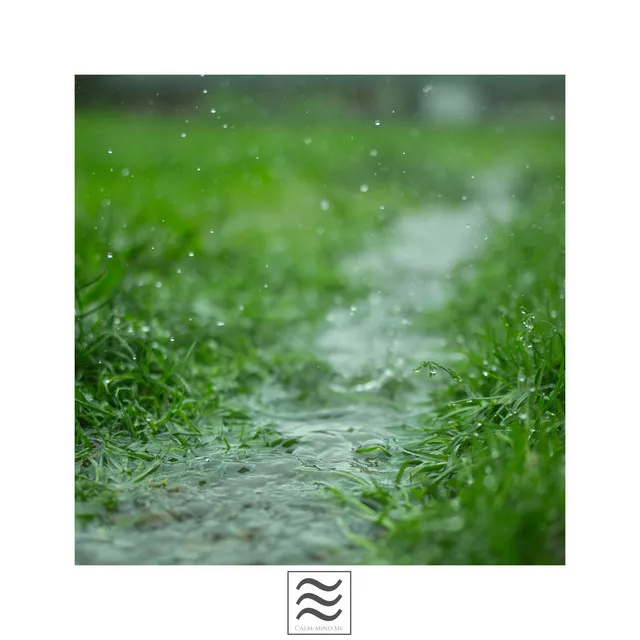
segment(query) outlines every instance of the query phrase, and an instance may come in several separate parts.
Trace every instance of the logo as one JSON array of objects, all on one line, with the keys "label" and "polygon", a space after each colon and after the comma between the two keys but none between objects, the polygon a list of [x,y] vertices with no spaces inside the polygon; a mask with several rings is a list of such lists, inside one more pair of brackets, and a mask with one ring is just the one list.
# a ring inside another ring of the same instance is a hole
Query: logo
[{"label": "logo", "polygon": [[288,635],[351,635],[351,571],[288,571]]}]

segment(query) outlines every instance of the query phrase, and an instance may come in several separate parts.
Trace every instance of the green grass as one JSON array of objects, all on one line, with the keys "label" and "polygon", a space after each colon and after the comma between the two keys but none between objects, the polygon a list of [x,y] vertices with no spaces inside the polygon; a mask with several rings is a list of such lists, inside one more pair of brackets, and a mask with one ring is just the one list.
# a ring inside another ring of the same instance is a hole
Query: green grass
[{"label": "green grass", "polygon": [[[552,564],[564,562],[565,434],[564,295],[564,215],[563,175],[542,182],[539,177],[526,186],[530,189],[514,219],[495,231],[480,259],[458,268],[454,296],[446,308],[424,319],[425,327],[437,328],[450,339],[449,348],[462,357],[452,366],[423,361],[416,369],[431,383],[436,410],[425,420],[422,434],[399,455],[396,485],[386,487],[359,482],[359,500],[368,506],[368,518],[381,526],[381,533],[371,552],[371,562],[419,564]],[[341,496],[345,502],[354,503],[353,497]]]},{"label": "green grass", "polygon": [[458,202],[473,175],[493,166],[516,166],[529,176],[520,186],[518,217],[489,240],[483,259],[456,275],[457,295],[449,307],[423,321],[424,330],[449,335],[453,348],[466,356],[453,367],[461,383],[434,364],[422,371],[424,393],[434,394],[436,409],[424,422],[424,433],[397,458],[398,481],[394,486],[355,485],[352,494],[336,493],[366,517],[381,523],[380,536],[369,541],[372,562],[445,563],[562,562],[564,550],[564,461],[563,238],[562,216],[563,132],[560,128],[443,128],[407,122],[345,120],[339,123],[269,122],[241,118],[232,111],[207,117],[169,118],[78,113],[76,120],[76,494],[78,517],[108,519],[122,494],[137,484],[154,480],[162,463],[187,459],[204,447],[223,456],[251,447],[292,447],[274,427],[256,422],[253,407],[264,388],[281,388],[296,407],[324,407],[332,398],[330,387],[337,374],[308,347],[330,308],[351,303],[367,293],[366,285],[350,282],[339,267],[341,257],[358,251],[384,230],[397,214],[432,201]]}]

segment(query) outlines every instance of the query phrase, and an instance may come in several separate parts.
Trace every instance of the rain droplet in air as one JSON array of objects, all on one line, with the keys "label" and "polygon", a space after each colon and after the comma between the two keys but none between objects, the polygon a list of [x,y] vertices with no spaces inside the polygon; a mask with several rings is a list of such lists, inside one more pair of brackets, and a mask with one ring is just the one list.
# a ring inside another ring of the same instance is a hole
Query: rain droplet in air
[{"label": "rain droplet in air", "polygon": [[325,211],[328,210],[330,205],[329,204],[328,200],[324,199],[320,202],[320,205],[321,209]]},{"label": "rain droplet in air", "polygon": [[225,325],[225,322],[223,321],[218,321],[217,324],[217,326],[221,327]]},{"label": "rain droplet in air", "polygon": [[110,252],[109,251],[106,255],[107,259],[111,259],[113,258],[113,254]]},{"label": "rain droplet in air", "polygon": [[186,132],[183,132],[180,134],[181,138],[186,138],[187,134]]},{"label": "rain droplet in air", "polygon": [[369,189],[368,185],[364,184],[360,186],[360,190],[362,193],[366,193]]},{"label": "rain droplet in air", "polygon": [[380,121],[379,120],[375,120],[374,123],[377,127],[378,126],[380,125]]},{"label": "rain droplet in air", "polygon": [[216,109],[215,108],[211,108],[210,111],[213,115],[214,114],[216,113]]},{"label": "rain droplet in air", "polygon": [[193,251],[190,251],[188,254],[189,257],[194,257],[194,255],[195,255]]}]

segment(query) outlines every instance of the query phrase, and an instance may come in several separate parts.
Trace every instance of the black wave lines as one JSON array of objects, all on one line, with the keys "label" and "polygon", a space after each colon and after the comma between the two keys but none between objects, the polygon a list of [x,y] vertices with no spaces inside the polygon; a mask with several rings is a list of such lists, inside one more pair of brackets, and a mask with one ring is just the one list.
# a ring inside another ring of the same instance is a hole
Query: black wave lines
[{"label": "black wave lines", "polygon": [[325,600],[315,594],[311,593],[305,593],[297,600],[296,604],[300,604],[305,598],[309,598],[313,600],[319,604],[323,606],[332,606],[338,603],[342,597],[341,593],[332,601]]},{"label": "black wave lines", "polygon": [[316,587],[324,591],[333,591],[341,585],[343,580],[339,579],[333,586],[328,586],[312,578],[305,578],[297,585],[296,589],[298,589],[305,584],[311,584]]},{"label": "black wave lines", "polygon": [[336,619],[342,612],[341,608],[334,614],[331,616],[322,613],[312,608],[306,608],[299,612],[296,617],[299,621],[300,617],[306,613],[311,614],[325,621],[332,621]]},{"label": "black wave lines", "polygon": [[[328,615],[311,607],[307,607],[300,611],[296,617],[298,620],[305,614],[309,614],[325,621],[332,621],[338,618],[342,612],[342,608],[332,615]],[[305,578],[296,586],[297,591],[305,584],[309,584],[323,591],[327,592],[334,591],[342,584],[341,578],[333,585],[328,586],[312,578]],[[303,600],[310,599],[316,602],[322,606],[330,607],[336,604],[341,600],[342,596],[340,593],[333,601],[326,600],[312,593],[305,593],[297,600],[296,604],[300,604]]]}]

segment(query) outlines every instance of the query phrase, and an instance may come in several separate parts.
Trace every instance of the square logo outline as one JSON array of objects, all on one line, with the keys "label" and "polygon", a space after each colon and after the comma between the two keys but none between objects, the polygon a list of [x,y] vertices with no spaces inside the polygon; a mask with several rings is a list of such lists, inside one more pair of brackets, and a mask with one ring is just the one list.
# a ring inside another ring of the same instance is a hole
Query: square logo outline
[{"label": "square logo outline", "polygon": [[[300,635],[300,636],[307,635],[320,636],[341,635],[348,636],[352,635],[352,570],[306,570],[291,570],[287,572],[287,636]],[[310,574],[324,573],[343,574],[349,574],[349,633],[341,632],[333,633],[329,632],[309,633],[293,633],[289,631],[290,615],[290,595],[289,591],[290,587],[290,581],[289,576],[296,573],[309,575]]]}]

